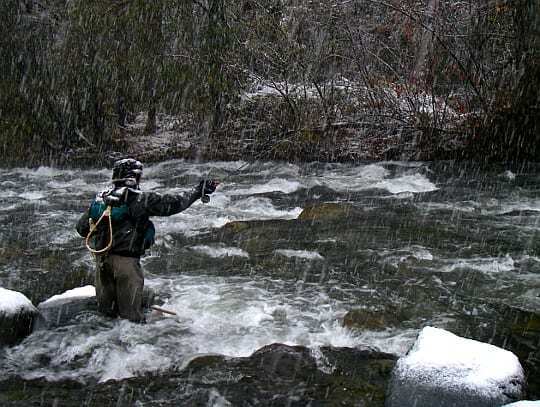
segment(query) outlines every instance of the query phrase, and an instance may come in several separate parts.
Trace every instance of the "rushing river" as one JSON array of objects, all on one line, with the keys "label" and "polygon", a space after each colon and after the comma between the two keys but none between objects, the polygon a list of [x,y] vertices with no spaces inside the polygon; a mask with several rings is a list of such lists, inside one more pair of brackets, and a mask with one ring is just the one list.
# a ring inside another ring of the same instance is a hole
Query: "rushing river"
[{"label": "rushing river", "polygon": [[[150,318],[147,325],[110,320],[93,313],[80,314],[70,325],[34,333],[19,345],[5,350],[0,361],[1,378],[19,376],[27,379],[105,381],[176,369],[180,369],[196,356],[210,353],[242,358],[271,343],[307,346],[316,355],[320,346],[351,347],[366,345],[399,355],[407,351],[422,325],[448,327],[461,316],[483,313],[475,304],[484,298],[540,304],[540,173],[537,168],[477,170],[463,165],[393,162],[359,165],[220,162],[197,164],[181,161],[170,161],[145,168],[141,189],[169,194],[185,191],[205,175],[223,181],[208,205],[198,202],[181,214],[155,219],[157,244],[142,261],[146,274],[146,284],[157,291],[166,308],[178,313],[178,317]],[[0,170],[0,286],[22,291],[37,304],[58,291],[90,282],[94,264],[73,227],[95,193],[109,185],[110,170],[64,170],[41,168]],[[343,327],[343,318],[350,309],[366,307],[373,309],[390,306],[403,310],[407,316],[383,330],[356,330]],[[305,207],[328,202],[346,204],[359,212],[350,222],[334,222],[333,218],[316,225],[294,223]],[[234,221],[254,221],[249,238],[223,226]]]}]

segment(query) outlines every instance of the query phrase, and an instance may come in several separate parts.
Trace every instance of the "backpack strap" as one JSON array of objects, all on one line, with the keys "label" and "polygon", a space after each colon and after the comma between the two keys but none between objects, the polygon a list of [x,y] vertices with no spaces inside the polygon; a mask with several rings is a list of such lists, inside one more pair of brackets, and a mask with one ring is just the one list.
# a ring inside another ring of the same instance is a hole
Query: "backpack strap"
[{"label": "backpack strap", "polygon": [[[105,253],[111,249],[113,241],[112,218],[112,210],[111,206],[107,206],[106,208],[100,217],[96,222],[90,217],[89,220],[90,230],[86,238],[85,243],[88,250],[95,255]],[[91,248],[90,243],[90,238],[97,228],[100,223],[104,218],[108,218],[109,236],[109,241],[105,248],[98,250]]]}]

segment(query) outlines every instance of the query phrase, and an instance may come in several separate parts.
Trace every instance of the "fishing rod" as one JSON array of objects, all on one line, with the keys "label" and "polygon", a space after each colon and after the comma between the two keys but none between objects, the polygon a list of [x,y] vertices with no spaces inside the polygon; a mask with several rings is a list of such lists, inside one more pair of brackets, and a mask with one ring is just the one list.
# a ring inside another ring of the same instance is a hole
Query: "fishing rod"
[{"label": "fishing rod", "polygon": [[203,179],[201,201],[206,204],[210,202],[210,196],[204,193],[205,188],[208,181],[217,182],[218,185],[224,181],[225,181],[231,177],[239,174],[241,170],[245,168],[261,158],[263,154],[267,153],[266,151],[260,153],[254,157],[254,161],[248,161],[243,164],[238,168],[233,171],[233,172],[228,174],[219,181],[210,179],[210,175],[212,171],[212,167]]},{"label": "fishing rod", "polygon": [[237,175],[240,171],[246,167],[251,164],[251,162],[247,162],[235,170],[231,173],[222,178],[220,181],[210,179],[210,175],[212,171],[212,169],[211,168],[203,179],[203,181],[201,191],[202,195],[201,198],[201,202],[205,203],[205,204],[210,202],[210,196],[206,194],[205,193],[206,186],[208,182],[212,182],[216,184],[216,186],[223,182],[223,181],[228,179],[234,175]]}]

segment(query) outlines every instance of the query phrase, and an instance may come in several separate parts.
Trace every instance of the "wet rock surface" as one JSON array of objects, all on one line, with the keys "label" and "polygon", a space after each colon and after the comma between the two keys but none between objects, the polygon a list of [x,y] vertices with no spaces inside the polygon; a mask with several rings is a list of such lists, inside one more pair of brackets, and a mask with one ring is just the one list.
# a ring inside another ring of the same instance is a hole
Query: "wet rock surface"
[{"label": "wet rock surface", "polygon": [[383,406],[386,386],[395,362],[395,356],[368,349],[322,347],[316,356],[312,350],[303,347],[274,344],[263,347],[249,357],[243,358],[231,358],[215,355],[197,357],[181,370],[120,381],[109,381],[105,383],[84,384],[73,381],[56,382],[53,386],[42,380],[21,380],[16,378],[0,382],[0,404],[4,406],[50,405],[75,406],[82,404],[86,406],[155,406],[177,406],[181,405],[200,406],[215,405],[248,406],[252,405],[269,406],[312,406],[316,405],[335,406]]},{"label": "wet rock surface", "polygon": [[25,310],[16,313],[8,315],[0,313],[0,346],[5,345],[13,345],[19,342],[31,333],[34,321],[37,317],[37,312]]}]

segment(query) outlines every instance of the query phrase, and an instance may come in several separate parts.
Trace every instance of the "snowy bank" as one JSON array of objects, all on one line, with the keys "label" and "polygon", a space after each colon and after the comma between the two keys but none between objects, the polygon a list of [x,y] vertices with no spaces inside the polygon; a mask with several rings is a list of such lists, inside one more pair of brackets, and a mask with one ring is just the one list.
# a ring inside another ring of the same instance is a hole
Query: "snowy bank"
[{"label": "snowy bank", "polygon": [[14,344],[31,333],[33,321],[38,312],[29,299],[21,293],[0,287],[0,345],[9,345]]},{"label": "snowy bank", "polygon": [[524,373],[517,357],[512,353],[492,345],[460,337],[441,329],[427,327],[422,330],[413,346],[406,356],[399,359],[394,370],[386,406],[390,407],[407,406],[437,407],[466,406],[484,407],[502,405],[518,400],[522,397],[524,385]]}]

